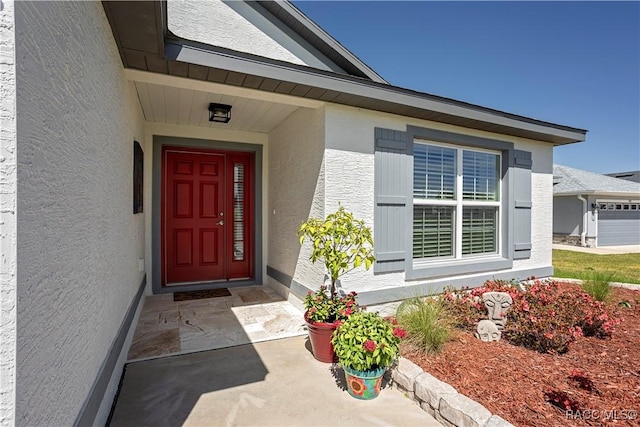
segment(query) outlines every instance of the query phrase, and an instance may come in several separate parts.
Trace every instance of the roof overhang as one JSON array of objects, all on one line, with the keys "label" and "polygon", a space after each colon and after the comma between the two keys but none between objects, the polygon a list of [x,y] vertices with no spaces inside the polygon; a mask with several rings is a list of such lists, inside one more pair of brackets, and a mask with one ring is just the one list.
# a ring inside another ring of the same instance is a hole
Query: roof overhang
[{"label": "roof overhang", "polygon": [[446,98],[410,90],[367,79],[330,72],[189,41],[172,36],[167,32],[166,15],[166,3],[162,0],[150,1],[102,1],[120,52],[124,67],[257,90],[340,104],[486,131],[543,141],[558,145],[585,141],[586,130],[550,123]]},{"label": "roof overhang", "polygon": [[564,192],[558,193],[554,191],[553,196],[592,196],[599,197],[597,196],[608,197],[616,197],[628,199],[636,199],[640,198],[640,192],[613,192],[599,191],[591,190],[593,191],[571,192]]}]

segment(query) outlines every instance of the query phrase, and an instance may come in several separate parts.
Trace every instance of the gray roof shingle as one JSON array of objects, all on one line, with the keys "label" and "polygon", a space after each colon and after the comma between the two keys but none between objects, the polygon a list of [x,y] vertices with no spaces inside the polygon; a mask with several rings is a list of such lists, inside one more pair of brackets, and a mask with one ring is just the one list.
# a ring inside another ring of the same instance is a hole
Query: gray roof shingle
[{"label": "gray roof shingle", "polygon": [[640,195],[640,183],[633,182],[570,167],[555,164],[553,165],[554,185],[553,189],[554,195],[569,194],[592,193],[598,194],[617,193],[627,193]]}]

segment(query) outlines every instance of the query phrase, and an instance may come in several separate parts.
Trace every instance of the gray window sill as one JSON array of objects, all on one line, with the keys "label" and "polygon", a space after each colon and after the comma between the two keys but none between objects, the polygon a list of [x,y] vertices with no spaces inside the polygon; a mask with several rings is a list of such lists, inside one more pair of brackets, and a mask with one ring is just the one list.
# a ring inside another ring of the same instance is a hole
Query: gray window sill
[{"label": "gray window sill", "polygon": [[498,271],[512,268],[513,264],[512,260],[498,256],[489,257],[470,259],[460,259],[454,260],[450,259],[439,261],[417,261],[411,260],[407,263],[406,276],[406,280],[411,280],[435,278],[447,276],[456,276],[491,271]]}]

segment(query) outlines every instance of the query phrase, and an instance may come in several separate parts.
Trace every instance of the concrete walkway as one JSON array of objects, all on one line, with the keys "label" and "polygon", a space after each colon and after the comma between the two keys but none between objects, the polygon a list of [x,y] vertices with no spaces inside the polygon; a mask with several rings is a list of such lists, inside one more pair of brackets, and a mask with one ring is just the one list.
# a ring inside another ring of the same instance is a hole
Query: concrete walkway
[{"label": "concrete walkway", "polygon": [[552,244],[553,249],[574,251],[579,252],[603,255],[604,254],[619,254],[636,253],[640,253],[640,245],[609,246],[594,248],[583,247],[570,245],[558,244]]},{"label": "concrete walkway", "polygon": [[342,370],[315,360],[307,347],[306,336],[283,339],[132,363],[127,365],[122,385],[111,420],[110,426],[361,426],[440,426],[438,422],[400,392],[387,386],[375,400],[363,401],[352,398],[344,389]]}]

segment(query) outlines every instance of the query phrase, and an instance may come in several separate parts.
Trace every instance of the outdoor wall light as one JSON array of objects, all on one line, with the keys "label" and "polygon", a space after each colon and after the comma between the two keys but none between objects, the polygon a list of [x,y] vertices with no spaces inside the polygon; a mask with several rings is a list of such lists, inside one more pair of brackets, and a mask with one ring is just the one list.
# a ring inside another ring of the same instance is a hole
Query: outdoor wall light
[{"label": "outdoor wall light", "polygon": [[209,110],[209,121],[213,122],[228,123],[231,117],[230,115],[230,111],[232,107],[231,105],[220,104],[214,103],[210,103],[208,110]]}]

